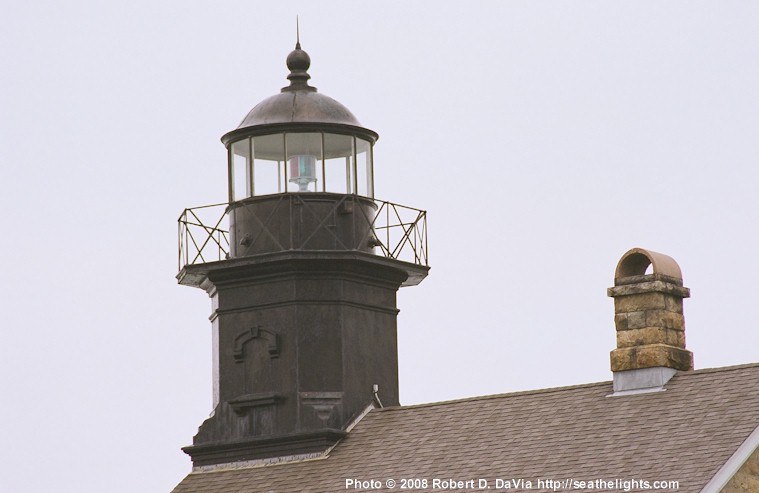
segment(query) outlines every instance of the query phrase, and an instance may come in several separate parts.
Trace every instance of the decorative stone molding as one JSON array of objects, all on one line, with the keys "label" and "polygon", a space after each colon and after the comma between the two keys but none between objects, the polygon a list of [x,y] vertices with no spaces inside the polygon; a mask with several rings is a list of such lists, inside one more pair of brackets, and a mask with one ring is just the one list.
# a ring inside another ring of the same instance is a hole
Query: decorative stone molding
[{"label": "decorative stone molding", "polygon": [[251,409],[256,407],[273,406],[284,400],[284,397],[276,393],[260,393],[258,394],[251,394],[243,395],[229,401],[229,405],[238,416],[243,416]]},{"label": "decorative stone molding", "polygon": [[233,352],[233,357],[237,363],[244,361],[245,357],[244,349],[247,342],[256,339],[264,339],[267,343],[268,352],[271,358],[275,358],[279,357],[280,346],[279,345],[279,335],[262,328],[258,325],[250,328],[242,332],[235,337]]},{"label": "decorative stone molding", "polygon": [[302,404],[313,408],[318,418],[326,423],[330,419],[335,409],[341,404],[343,396],[343,392],[300,392],[299,394],[300,400]]}]

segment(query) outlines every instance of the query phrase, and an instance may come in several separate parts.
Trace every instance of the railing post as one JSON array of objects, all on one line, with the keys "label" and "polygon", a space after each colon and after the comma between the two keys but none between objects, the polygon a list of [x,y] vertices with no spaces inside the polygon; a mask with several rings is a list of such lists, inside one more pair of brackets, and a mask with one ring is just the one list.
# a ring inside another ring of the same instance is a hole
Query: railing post
[{"label": "railing post", "polygon": [[428,246],[428,236],[426,216],[426,212],[425,211],[423,216],[424,230],[424,257],[425,265],[429,265]]},{"label": "railing post", "polygon": [[391,245],[390,244],[390,231],[389,210],[390,206],[388,202],[384,202],[383,205],[385,208],[386,218],[385,222],[386,236],[386,240],[385,247],[388,252],[390,252]]},{"label": "railing post", "polygon": [[182,249],[183,251],[182,242],[182,223],[181,221],[182,217],[181,215],[178,221],[178,257],[178,271],[181,270],[182,266],[181,261],[182,263]]}]

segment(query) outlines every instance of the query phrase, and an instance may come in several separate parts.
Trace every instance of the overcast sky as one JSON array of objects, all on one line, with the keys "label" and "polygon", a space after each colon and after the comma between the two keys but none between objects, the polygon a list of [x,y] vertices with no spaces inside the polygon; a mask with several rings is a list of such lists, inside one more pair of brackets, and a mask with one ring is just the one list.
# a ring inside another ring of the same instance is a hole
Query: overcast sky
[{"label": "overcast sky", "polygon": [[759,332],[755,323],[759,240],[759,1],[534,1],[340,2],[0,1],[0,174],[2,294],[0,491],[168,492],[191,468],[182,451],[211,410],[210,300],[203,291],[177,285],[177,219],[183,208],[226,201],[225,150],[218,137],[237,126],[249,109],[287,84],[285,58],[295,43],[295,14],[300,15],[301,43],[312,59],[312,85],[349,107],[363,125],[381,134],[375,149],[376,197],[429,211],[430,275],[420,286],[402,289],[398,298],[401,402],[407,404],[610,380],[609,353],[615,346],[612,299],[606,297],[618,258],[635,245],[665,253],[677,259],[693,297],[685,305],[687,343],[699,368],[759,362]]}]

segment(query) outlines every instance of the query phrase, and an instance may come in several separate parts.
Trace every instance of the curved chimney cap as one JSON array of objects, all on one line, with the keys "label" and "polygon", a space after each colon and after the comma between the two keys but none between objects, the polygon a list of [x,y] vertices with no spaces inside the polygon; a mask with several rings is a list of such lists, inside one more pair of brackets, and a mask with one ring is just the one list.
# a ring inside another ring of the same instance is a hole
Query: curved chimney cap
[{"label": "curved chimney cap", "polygon": [[377,132],[364,128],[350,110],[337,101],[325,95],[318,93],[316,88],[308,85],[309,75],[307,71],[311,62],[309,55],[301,49],[299,41],[295,48],[287,57],[286,63],[290,73],[287,77],[290,81],[290,85],[281,89],[280,93],[263,100],[249,112],[236,129],[224,135],[221,140],[225,145],[244,137],[282,131],[296,127],[300,130],[341,129],[346,133],[359,135],[375,143],[379,136]]},{"label": "curved chimney cap", "polygon": [[631,249],[623,255],[617,265],[615,273],[615,280],[626,277],[645,275],[647,267],[651,265],[654,274],[658,274],[682,280],[682,273],[680,268],[676,261],[670,256],[649,250],[635,247]]}]

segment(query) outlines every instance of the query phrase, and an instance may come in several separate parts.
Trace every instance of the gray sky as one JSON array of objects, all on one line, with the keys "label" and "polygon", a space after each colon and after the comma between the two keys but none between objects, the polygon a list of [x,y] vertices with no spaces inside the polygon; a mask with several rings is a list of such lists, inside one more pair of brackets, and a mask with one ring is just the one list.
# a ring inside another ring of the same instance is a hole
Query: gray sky
[{"label": "gray sky", "polygon": [[759,361],[759,336],[754,319],[759,239],[759,138],[759,3],[752,1],[692,1],[263,2],[75,1],[2,2],[0,20],[0,176],[3,336],[0,348],[0,413],[4,446],[0,448],[0,492],[81,491],[102,492],[169,491],[191,468],[182,451],[211,409],[210,301],[202,291],[177,285],[177,219],[182,209],[226,200],[225,151],[218,137],[237,126],[249,109],[287,84],[284,59],[294,45],[295,15],[300,14],[302,45],[312,58],[312,85],[349,107],[364,125],[381,134],[375,150],[376,197],[429,211],[431,275],[419,286],[399,292],[400,399],[406,404],[610,380],[608,353],[614,346],[613,303],[605,294],[620,255],[636,245],[671,255],[679,262],[693,297],[685,303],[687,343],[698,369]]}]

